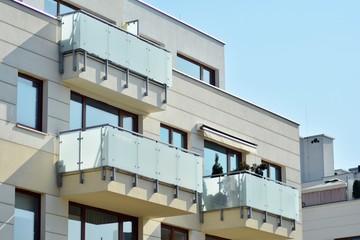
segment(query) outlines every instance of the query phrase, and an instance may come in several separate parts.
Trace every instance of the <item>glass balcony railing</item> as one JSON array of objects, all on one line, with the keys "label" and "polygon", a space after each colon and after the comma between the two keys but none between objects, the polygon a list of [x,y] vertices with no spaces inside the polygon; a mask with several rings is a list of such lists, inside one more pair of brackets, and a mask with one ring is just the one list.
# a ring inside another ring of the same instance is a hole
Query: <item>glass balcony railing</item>
[{"label": "glass balcony railing", "polygon": [[109,62],[125,69],[129,69],[133,73],[143,76],[170,87],[172,83],[172,60],[171,53],[166,50],[127,32],[107,22],[82,11],[79,11],[66,14],[62,16],[62,26],[60,47],[62,55],[63,54],[80,50],[84,51],[88,54]]},{"label": "glass balcony railing", "polygon": [[250,207],[262,211],[264,211],[290,219],[299,220],[299,194],[298,190],[291,187],[272,180],[255,175],[249,172],[241,172],[237,174],[203,178],[203,211],[207,211],[240,207]]},{"label": "glass balcony railing", "polygon": [[188,151],[157,141],[148,138],[141,135],[108,125],[104,125],[86,129],[63,132],[60,135],[59,161],[61,166],[60,172],[67,172],[84,170],[102,167],[115,167],[115,168],[152,179],[156,179],[165,183],[174,185],[194,191],[202,192],[202,157]]}]

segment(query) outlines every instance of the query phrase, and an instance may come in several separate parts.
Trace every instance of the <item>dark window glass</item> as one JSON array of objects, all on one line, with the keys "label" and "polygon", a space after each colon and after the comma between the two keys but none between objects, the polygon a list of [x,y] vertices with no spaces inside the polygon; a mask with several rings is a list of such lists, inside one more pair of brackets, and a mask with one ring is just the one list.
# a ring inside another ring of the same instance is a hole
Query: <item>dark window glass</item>
[{"label": "dark window glass", "polygon": [[215,86],[215,71],[205,66],[186,57],[181,55],[178,55],[176,61],[176,68],[180,71],[192,77],[203,81],[207,83]]},{"label": "dark window glass", "polygon": [[115,126],[119,126],[127,130],[137,132],[137,115],[130,113],[109,105],[75,93],[71,93],[70,110],[70,129],[74,129],[90,127],[95,125],[110,124]]},{"label": "dark window glass", "polygon": [[204,159],[204,176],[215,175],[217,174],[228,173],[239,170],[239,166],[242,159],[242,155],[240,152],[236,152],[232,150],[212,142],[206,141],[205,140]]},{"label": "dark window glass", "polygon": [[42,86],[42,82],[31,78],[24,75],[19,75],[18,79],[17,106],[17,119],[18,123],[22,124],[31,128],[41,131],[42,129]]},{"label": "dark window glass", "polygon": [[263,172],[263,176],[267,177],[273,180],[280,181],[282,181],[281,176],[281,167],[264,161],[262,163],[266,165],[266,169]]},{"label": "dark window glass", "polygon": [[69,207],[68,232],[69,239],[74,240],[79,240],[83,239],[88,240],[96,240],[100,239],[105,240],[116,240],[120,239],[125,240],[133,240],[137,239],[137,218],[121,214],[76,204],[70,202]]},{"label": "dark window glass", "polygon": [[161,227],[161,240],[188,240],[188,230],[180,228],[174,227],[167,225],[162,224]]},{"label": "dark window glass", "polygon": [[44,0],[44,8],[43,10],[47,13],[53,16],[64,14],[75,11],[76,9],[75,7],[68,4],[63,3],[62,1],[54,0]]},{"label": "dark window glass", "polygon": [[14,227],[14,240],[40,240],[40,196],[36,194],[20,191],[17,190],[15,194],[15,204]]},{"label": "dark window glass", "polygon": [[187,134],[184,132],[165,125],[161,125],[160,134],[160,141],[170,144],[174,145],[176,147],[187,149]]}]

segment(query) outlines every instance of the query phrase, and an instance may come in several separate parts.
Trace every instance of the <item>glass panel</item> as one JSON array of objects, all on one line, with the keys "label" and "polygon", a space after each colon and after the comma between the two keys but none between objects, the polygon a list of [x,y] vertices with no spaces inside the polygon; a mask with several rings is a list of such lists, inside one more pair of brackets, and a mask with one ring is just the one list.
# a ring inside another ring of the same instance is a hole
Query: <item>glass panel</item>
[{"label": "glass panel", "polygon": [[15,205],[14,228],[14,240],[30,240],[37,239],[38,235],[37,227],[39,223],[39,215],[38,217],[39,205],[40,205],[38,197],[30,195],[24,193],[16,192],[15,195]]},{"label": "glass panel", "polygon": [[171,238],[171,230],[167,228],[163,228],[162,226],[161,231],[161,240],[170,240]]},{"label": "glass panel", "polygon": [[226,149],[223,147],[211,142],[206,141],[205,143],[204,156],[204,176],[207,176],[217,174],[225,173],[227,168],[227,158]]},{"label": "glass panel", "polygon": [[76,10],[70,7],[60,3],[60,15],[63,14],[64,14],[75,11]]},{"label": "glass panel", "polygon": [[160,141],[166,143],[170,144],[170,130],[168,128],[162,127],[161,126],[160,133]]},{"label": "glass panel", "polygon": [[133,225],[131,221],[124,221],[123,224],[123,239],[126,240],[130,240],[134,239],[132,227],[134,227],[131,225]]},{"label": "glass panel", "polygon": [[81,238],[81,208],[77,206],[71,205],[69,205],[69,211],[68,230],[68,239],[75,240],[80,240]]},{"label": "glass panel", "polygon": [[203,69],[203,78],[202,80],[207,83],[209,84],[213,84],[213,79],[212,81],[213,76],[212,74],[214,73],[206,69]]},{"label": "glass panel", "polygon": [[180,132],[173,131],[173,144],[174,146],[186,149],[185,143],[186,141],[185,142],[185,137],[183,133],[178,133]]},{"label": "glass panel", "polygon": [[118,227],[118,221],[117,216],[102,212],[90,209],[86,209],[86,213],[85,234],[85,239],[88,240],[100,240],[98,239],[107,240],[117,240],[119,232]]},{"label": "glass panel", "polygon": [[234,153],[229,153],[229,161],[230,165],[229,167],[230,169],[228,170],[233,171],[238,171],[239,169],[239,158],[238,154]]},{"label": "glass panel", "polygon": [[53,16],[57,16],[57,2],[53,0],[45,0],[45,7],[44,11],[49,14]]},{"label": "glass panel", "polygon": [[195,78],[200,79],[200,66],[193,63],[181,57],[177,56],[176,64],[176,68],[180,71]]},{"label": "glass panel", "polygon": [[187,235],[186,233],[182,231],[174,230],[174,240],[186,240],[186,235]]},{"label": "glass panel", "polygon": [[122,118],[122,122],[123,126],[120,126],[123,128],[130,131],[136,131],[135,126],[135,121],[134,117],[125,115]]},{"label": "glass panel", "polygon": [[268,172],[268,168],[267,168],[263,170],[263,176],[265,177],[269,177]]},{"label": "glass panel", "polygon": [[110,124],[116,126],[119,124],[118,111],[117,109],[94,100],[89,99],[87,100],[86,111],[86,125],[87,127],[92,126],[104,124]]},{"label": "glass panel", "polygon": [[35,129],[41,130],[41,99],[40,94],[41,96],[41,84],[21,77],[19,77],[18,80],[17,106],[17,120],[18,122]]},{"label": "glass panel", "polygon": [[71,94],[70,109],[70,129],[77,129],[82,128],[82,97],[78,95],[74,94]]}]

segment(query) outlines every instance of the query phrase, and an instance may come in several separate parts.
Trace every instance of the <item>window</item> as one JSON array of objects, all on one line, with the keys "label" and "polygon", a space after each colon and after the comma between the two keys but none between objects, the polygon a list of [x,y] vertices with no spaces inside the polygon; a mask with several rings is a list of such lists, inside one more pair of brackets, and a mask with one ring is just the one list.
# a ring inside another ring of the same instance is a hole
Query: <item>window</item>
[{"label": "window", "polygon": [[20,190],[16,190],[15,195],[15,204],[14,227],[14,240],[40,240],[40,195],[33,193],[25,191]]},{"label": "window", "polygon": [[121,214],[82,205],[74,203],[70,203],[69,206],[68,234],[68,238],[72,240],[82,240],[80,239],[91,240],[99,239],[108,240],[113,240],[117,239],[126,240],[133,240],[137,239],[137,218]]},{"label": "window", "polygon": [[240,164],[242,161],[242,153],[227,148],[217,144],[209,141],[205,141],[204,158],[204,176],[214,175],[218,174],[235,172],[240,170]]},{"label": "window", "polygon": [[264,161],[261,162],[266,165],[266,168],[263,173],[263,176],[267,177],[273,180],[279,181],[283,180],[281,178],[281,167]]},{"label": "window", "polygon": [[187,74],[195,78],[203,81],[214,86],[215,86],[215,72],[214,70],[207,67],[188,58],[182,55],[178,54],[176,62],[176,66],[178,70]]},{"label": "window", "polygon": [[32,78],[23,74],[19,74],[18,78],[17,105],[17,122],[23,125],[37,130],[42,131],[42,96],[43,86],[41,81]]},{"label": "window", "polygon": [[175,129],[161,124],[160,137],[160,141],[170,144],[174,145],[176,147],[187,149],[187,134],[184,132],[180,130]]},{"label": "window", "polygon": [[183,229],[167,225],[162,224],[161,227],[161,240],[188,240],[188,231],[185,229]]},{"label": "window", "polygon": [[71,12],[75,10],[76,8],[73,6],[60,0],[42,0],[38,1],[30,0],[23,0],[21,1],[32,6],[33,7],[45,12],[53,16],[55,16]]},{"label": "window", "polygon": [[70,109],[70,129],[75,129],[84,128],[92,126],[106,124],[110,124],[115,126],[119,126],[127,130],[137,132],[137,123],[138,119],[137,115],[133,114],[109,105],[104,103],[72,92],[71,94]]}]

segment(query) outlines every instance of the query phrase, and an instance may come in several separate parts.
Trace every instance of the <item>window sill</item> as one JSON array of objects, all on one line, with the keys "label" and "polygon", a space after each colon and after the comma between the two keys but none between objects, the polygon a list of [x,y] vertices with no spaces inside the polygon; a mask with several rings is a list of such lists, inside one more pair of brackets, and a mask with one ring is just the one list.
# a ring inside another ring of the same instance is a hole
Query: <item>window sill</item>
[{"label": "window sill", "polygon": [[36,130],[32,128],[26,126],[19,123],[16,123],[16,127],[20,128],[21,129],[29,131],[34,133],[39,134],[43,136],[48,136],[48,134],[38,130]]}]

